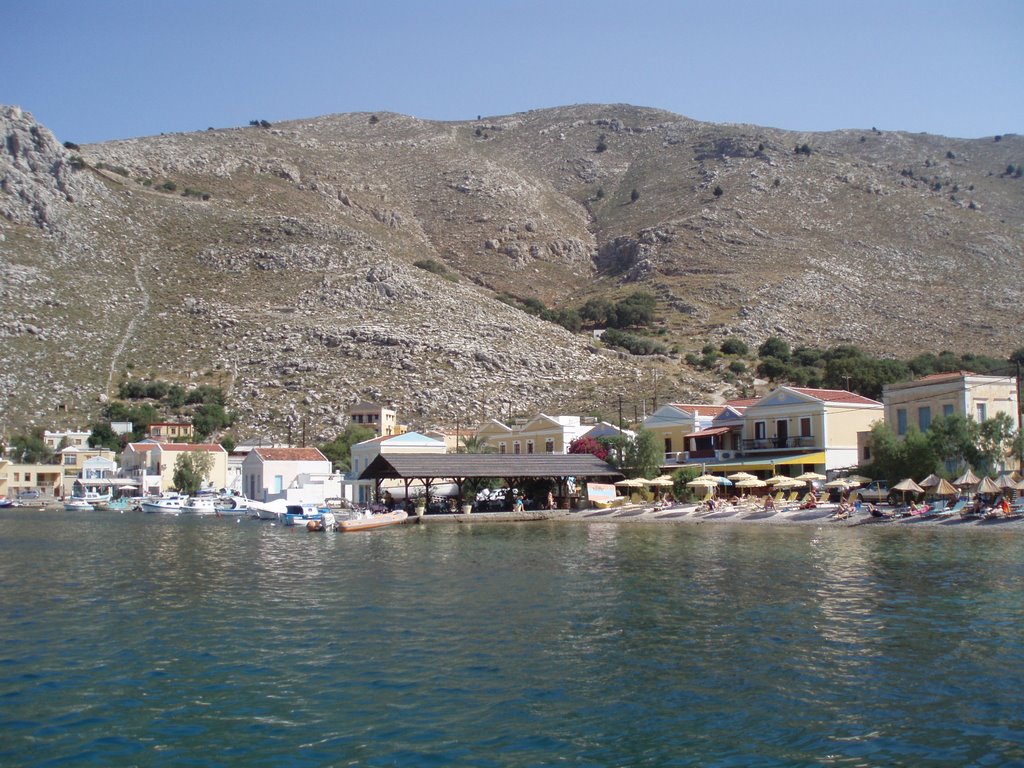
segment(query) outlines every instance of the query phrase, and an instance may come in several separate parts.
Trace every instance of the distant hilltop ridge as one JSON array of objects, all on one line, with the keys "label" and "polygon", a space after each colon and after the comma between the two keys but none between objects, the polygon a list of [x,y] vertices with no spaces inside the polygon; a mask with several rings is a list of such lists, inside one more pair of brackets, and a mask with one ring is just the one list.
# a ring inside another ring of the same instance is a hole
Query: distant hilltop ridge
[{"label": "distant hilltop ridge", "polygon": [[[818,347],[854,343],[876,354],[902,356],[945,350],[1003,355],[1020,346],[1024,216],[1024,140],[1016,134],[969,140],[868,129],[812,133],[698,122],[668,112],[622,105],[579,105],[469,121],[435,122],[387,113],[363,113],[82,145],[64,144],[17,107],[0,107],[0,327],[4,348],[0,395],[6,427],[92,418],[126,377],[224,386],[244,428],[305,421],[324,435],[336,429],[347,404],[363,399],[390,401],[412,418],[473,420],[515,412],[605,412],[621,394],[627,404],[658,397],[693,402],[764,385],[744,374],[687,365],[685,355],[735,335],[753,347],[771,335]],[[656,298],[656,322],[641,332],[662,355],[632,356],[546,319],[596,299],[621,300],[640,290]]]}]

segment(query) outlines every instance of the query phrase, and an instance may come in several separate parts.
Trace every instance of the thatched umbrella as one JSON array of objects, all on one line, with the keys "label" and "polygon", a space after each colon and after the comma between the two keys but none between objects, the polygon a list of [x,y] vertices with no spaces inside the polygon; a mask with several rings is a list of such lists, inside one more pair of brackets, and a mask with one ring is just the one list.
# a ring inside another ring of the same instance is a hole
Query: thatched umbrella
[{"label": "thatched umbrella", "polygon": [[953,481],[953,485],[966,487],[976,485],[980,483],[980,479],[968,468],[963,474]]},{"label": "thatched umbrella", "polygon": [[749,473],[740,471],[727,476],[729,480],[734,481],[742,481],[750,479],[756,479],[755,476]]},{"label": "thatched umbrella", "polygon": [[941,479],[938,475],[932,473],[918,483],[922,488],[926,489],[931,488],[938,485]]},{"label": "thatched umbrella", "polygon": [[990,478],[986,476],[980,480],[980,481],[975,489],[976,494],[987,494],[985,495],[997,494],[1001,492],[1001,488]]},{"label": "thatched umbrella", "polygon": [[932,488],[931,493],[936,496],[956,496],[960,493],[957,488],[944,478],[940,478],[938,483]]},{"label": "thatched umbrella", "polygon": [[905,504],[905,494],[908,492],[923,493],[923,489],[911,478],[908,478],[893,486],[893,490],[902,491],[904,502]]}]

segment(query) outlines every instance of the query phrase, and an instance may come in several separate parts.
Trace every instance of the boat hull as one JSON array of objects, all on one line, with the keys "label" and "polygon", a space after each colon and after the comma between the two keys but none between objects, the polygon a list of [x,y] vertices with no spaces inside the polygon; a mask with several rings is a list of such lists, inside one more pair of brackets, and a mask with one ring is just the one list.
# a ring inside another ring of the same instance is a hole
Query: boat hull
[{"label": "boat hull", "polygon": [[340,532],[355,532],[375,529],[401,523],[407,519],[408,515],[403,509],[393,512],[369,515],[338,521],[337,527]]}]

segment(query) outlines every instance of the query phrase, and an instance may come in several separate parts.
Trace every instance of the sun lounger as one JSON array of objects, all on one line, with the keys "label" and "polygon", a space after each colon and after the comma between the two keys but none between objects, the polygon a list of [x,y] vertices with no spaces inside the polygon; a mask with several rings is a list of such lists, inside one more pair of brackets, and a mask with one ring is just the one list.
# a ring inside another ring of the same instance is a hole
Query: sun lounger
[{"label": "sun lounger", "polygon": [[946,507],[935,514],[939,517],[945,517],[960,514],[967,505],[967,500],[959,500],[951,507]]}]

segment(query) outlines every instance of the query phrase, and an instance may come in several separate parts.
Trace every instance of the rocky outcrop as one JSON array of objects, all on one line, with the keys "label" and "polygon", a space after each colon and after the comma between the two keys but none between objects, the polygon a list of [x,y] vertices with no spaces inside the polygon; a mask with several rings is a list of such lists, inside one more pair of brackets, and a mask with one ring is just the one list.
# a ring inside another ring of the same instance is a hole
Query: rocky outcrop
[{"label": "rocky outcrop", "polygon": [[17,224],[30,224],[45,229],[58,228],[72,203],[92,204],[104,196],[102,186],[84,171],[84,161],[59,143],[48,129],[36,122],[31,114],[12,106],[2,106],[0,112],[0,217]]}]

